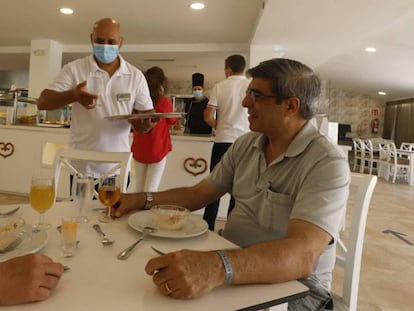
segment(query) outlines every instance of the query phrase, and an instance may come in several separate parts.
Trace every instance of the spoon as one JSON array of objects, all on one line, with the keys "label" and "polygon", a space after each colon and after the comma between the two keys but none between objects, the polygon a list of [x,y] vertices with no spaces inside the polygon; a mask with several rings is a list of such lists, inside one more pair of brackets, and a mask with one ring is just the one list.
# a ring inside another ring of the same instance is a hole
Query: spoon
[{"label": "spoon", "polygon": [[121,260],[125,260],[129,257],[132,252],[132,251],[136,246],[138,244],[149,234],[155,232],[156,232],[157,229],[154,228],[149,226],[145,226],[143,229],[141,237],[135,242],[131,245],[118,254],[117,258]]},{"label": "spoon", "polygon": [[111,245],[115,242],[114,240],[110,240],[108,236],[102,231],[99,225],[100,224],[94,224],[93,227],[96,231],[102,235],[103,235],[103,239],[101,241],[102,244],[105,245]]},{"label": "spoon", "polygon": [[11,215],[18,211],[20,208],[20,206],[18,206],[18,207],[9,211],[4,213],[0,212],[0,217],[6,217]]}]

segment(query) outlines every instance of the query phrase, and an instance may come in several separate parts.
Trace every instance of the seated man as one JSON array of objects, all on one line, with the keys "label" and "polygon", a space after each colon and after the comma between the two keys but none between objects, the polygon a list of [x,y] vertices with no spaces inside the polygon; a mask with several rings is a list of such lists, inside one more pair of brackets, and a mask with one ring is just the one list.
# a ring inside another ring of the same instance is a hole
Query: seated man
[{"label": "seated man", "polygon": [[183,206],[193,211],[199,209],[229,191],[235,198],[235,207],[229,217],[223,232],[224,237],[242,248],[238,249],[206,252],[183,250],[151,259],[146,266],[146,272],[153,276],[153,281],[163,294],[176,298],[191,298],[199,296],[222,284],[277,283],[297,279],[310,288],[310,295],[289,303],[289,310],[321,310],[330,300],[329,294],[335,258],[335,246],[348,197],[350,177],[349,166],[343,151],[326,137],[319,134],[317,129],[310,123],[320,92],[320,81],[310,68],[296,61],[278,58],[265,61],[246,72],[252,78],[242,104],[248,111],[250,132],[238,138],[226,153],[209,176],[196,185],[150,194],[122,194],[119,208],[112,210],[117,218],[131,210],[147,208],[152,204],[174,204]]},{"label": "seated man", "polygon": [[31,254],[23,256],[16,257],[0,263],[0,305],[10,305],[45,300],[50,296],[51,292],[57,285],[63,271],[63,266],[59,263],[55,263],[47,256],[40,254]]}]

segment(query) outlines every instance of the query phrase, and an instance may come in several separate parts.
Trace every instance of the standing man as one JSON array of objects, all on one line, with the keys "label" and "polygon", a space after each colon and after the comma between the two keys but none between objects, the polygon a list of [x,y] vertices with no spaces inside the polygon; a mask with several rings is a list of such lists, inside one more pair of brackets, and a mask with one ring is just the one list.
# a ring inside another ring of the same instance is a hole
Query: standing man
[{"label": "standing man", "polygon": [[289,302],[289,310],[323,310],[330,299],[332,272],[335,263],[336,247],[348,196],[350,177],[349,164],[343,151],[325,136],[321,135],[309,120],[313,117],[320,94],[320,80],[310,68],[299,62],[288,59],[278,58],[265,61],[247,71],[252,78],[242,104],[248,111],[250,132],[240,137],[234,142],[210,175],[194,186],[177,188],[155,193],[126,193],[121,195],[120,205],[113,213],[118,217],[130,211],[147,208],[152,205],[171,204],[183,206],[192,211],[199,209],[229,192],[234,196],[236,204],[227,221],[222,236],[241,248],[213,251],[180,250],[150,259],[145,268],[162,294],[178,299],[184,299],[198,297],[224,284],[267,284],[298,280],[310,288],[310,294],[305,297]]},{"label": "standing man", "polygon": [[[215,135],[210,164],[210,172],[211,172],[227,150],[238,137],[249,131],[248,113],[241,103],[245,96],[249,81],[244,75],[246,63],[244,57],[240,55],[232,55],[225,59],[225,65],[224,70],[226,79],[216,84],[211,92],[210,99],[204,113],[204,121],[208,124],[215,130]],[[214,231],[216,217],[219,208],[220,198],[206,206],[203,217],[207,222],[211,231]],[[228,215],[234,207],[235,203],[234,198],[231,197],[228,210]]]},{"label": "standing man", "polygon": [[210,126],[205,122],[203,118],[203,114],[209,100],[204,93],[204,75],[200,73],[194,73],[192,76],[192,82],[193,98],[186,102],[186,106],[185,110],[188,115],[187,116],[186,128],[189,133],[196,134],[211,134],[212,130]]},{"label": "standing man", "polygon": [[[130,152],[129,135],[132,124],[136,130],[142,133],[149,132],[155,124],[148,119],[142,121],[137,119],[129,122],[125,120],[115,121],[106,120],[105,117],[115,115],[148,112],[154,112],[146,80],[142,72],[124,60],[119,54],[119,50],[123,42],[119,23],[111,18],[104,18],[94,23],[90,39],[93,50],[93,54],[84,58],[76,60],[65,65],[55,80],[41,94],[37,104],[40,110],[53,110],[72,104],[71,136],[71,146],[76,149],[99,151]],[[97,177],[108,169],[108,164],[91,164],[84,166],[77,164],[77,169]],[[88,75],[93,75],[99,78],[102,83],[102,93],[98,95],[86,92]]]}]

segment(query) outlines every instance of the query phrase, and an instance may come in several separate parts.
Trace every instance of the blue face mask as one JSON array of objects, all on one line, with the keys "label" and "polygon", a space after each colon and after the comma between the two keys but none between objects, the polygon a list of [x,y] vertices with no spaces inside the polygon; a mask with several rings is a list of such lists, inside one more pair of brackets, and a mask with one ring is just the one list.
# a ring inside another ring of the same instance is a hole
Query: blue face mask
[{"label": "blue face mask", "polygon": [[95,56],[98,60],[99,62],[107,64],[113,62],[116,58],[118,55],[119,50],[118,45],[110,45],[93,43],[93,52]]},{"label": "blue face mask", "polygon": [[193,96],[196,98],[201,98],[203,95],[203,91],[201,90],[194,90],[193,92]]}]

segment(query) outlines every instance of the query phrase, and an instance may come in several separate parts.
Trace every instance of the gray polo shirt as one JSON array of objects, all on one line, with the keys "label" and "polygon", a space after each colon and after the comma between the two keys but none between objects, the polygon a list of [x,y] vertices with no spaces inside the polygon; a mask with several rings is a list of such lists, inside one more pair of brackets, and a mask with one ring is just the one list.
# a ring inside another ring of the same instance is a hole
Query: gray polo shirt
[{"label": "gray polo shirt", "polygon": [[[228,219],[223,234],[225,238],[242,247],[270,240],[285,238],[288,223],[290,219],[301,219],[316,225],[326,231],[336,240],[345,210],[349,191],[350,173],[349,165],[343,151],[326,137],[319,134],[316,128],[309,121],[291,143],[287,151],[267,166],[265,159],[264,148],[267,139],[265,135],[255,132],[248,133],[236,140],[210,175],[206,178],[212,185],[233,195],[236,201],[235,207]],[[311,278],[316,280],[329,291],[335,259],[335,243],[327,247],[319,259]]]}]

